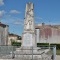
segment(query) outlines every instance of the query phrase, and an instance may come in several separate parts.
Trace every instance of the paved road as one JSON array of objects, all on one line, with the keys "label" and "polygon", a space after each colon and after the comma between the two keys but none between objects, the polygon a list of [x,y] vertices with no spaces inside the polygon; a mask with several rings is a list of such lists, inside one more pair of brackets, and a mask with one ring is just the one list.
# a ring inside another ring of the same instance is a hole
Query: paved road
[{"label": "paved road", "polygon": [[60,55],[56,55],[56,60],[60,60]]}]

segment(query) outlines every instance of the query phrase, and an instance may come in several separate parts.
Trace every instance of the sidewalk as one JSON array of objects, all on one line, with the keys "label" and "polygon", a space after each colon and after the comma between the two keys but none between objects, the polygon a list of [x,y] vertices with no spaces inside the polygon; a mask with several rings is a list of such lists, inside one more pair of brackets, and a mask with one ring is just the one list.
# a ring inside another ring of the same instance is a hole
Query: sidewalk
[{"label": "sidewalk", "polygon": [[60,60],[60,55],[56,55],[56,60]]}]

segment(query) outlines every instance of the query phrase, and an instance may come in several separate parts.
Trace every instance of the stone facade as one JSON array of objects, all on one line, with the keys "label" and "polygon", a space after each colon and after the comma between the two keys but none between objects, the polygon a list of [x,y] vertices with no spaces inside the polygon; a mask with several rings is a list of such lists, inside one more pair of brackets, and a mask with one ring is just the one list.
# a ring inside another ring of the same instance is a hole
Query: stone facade
[{"label": "stone facade", "polygon": [[9,34],[8,39],[8,45],[12,45],[11,44],[12,41],[17,42],[21,42],[22,41],[21,38],[22,40],[21,36],[14,34],[10,33],[12,34]]},{"label": "stone facade", "polygon": [[[60,43],[60,27],[59,29],[58,25],[47,25],[41,24],[43,25],[37,25],[36,28],[36,37],[38,35],[40,37],[37,38],[37,42],[44,43]],[[38,32],[39,32],[39,33],[38,34]]]},{"label": "stone facade", "polygon": [[0,45],[8,45],[8,28],[9,26],[1,23],[0,21]]}]

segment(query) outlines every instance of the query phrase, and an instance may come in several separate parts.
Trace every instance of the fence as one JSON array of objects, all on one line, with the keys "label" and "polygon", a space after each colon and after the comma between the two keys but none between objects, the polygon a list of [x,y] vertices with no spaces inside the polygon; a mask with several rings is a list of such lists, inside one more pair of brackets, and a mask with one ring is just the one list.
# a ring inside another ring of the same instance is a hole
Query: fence
[{"label": "fence", "polygon": [[56,46],[50,47],[36,47],[38,48],[32,47],[22,47],[18,48],[15,46],[0,46],[0,59],[14,59],[19,60],[17,59],[24,60],[56,60]]}]

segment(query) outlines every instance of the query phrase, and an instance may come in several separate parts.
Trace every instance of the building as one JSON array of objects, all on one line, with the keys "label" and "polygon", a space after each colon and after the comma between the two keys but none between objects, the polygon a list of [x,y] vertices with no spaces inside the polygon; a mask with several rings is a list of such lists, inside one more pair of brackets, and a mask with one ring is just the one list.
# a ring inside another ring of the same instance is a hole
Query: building
[{"label": "building", "polygon": [[4,24],[0,22],[0,45],[8,45],[8,28],[9,26]]},{"label": "building", "polygon": [[36,31],[36,37],[37,43],[60,43],[60,25],[45,25],[43,22],[42,25],[36,25],[36,29],[35,27]]},{"label": "building", "polygon": [[21,38],[22,40],[21,36],[11,33],[10,35],[9,33],[8,40],[8,45],[11,45],[11,42],[21,42]]}]

